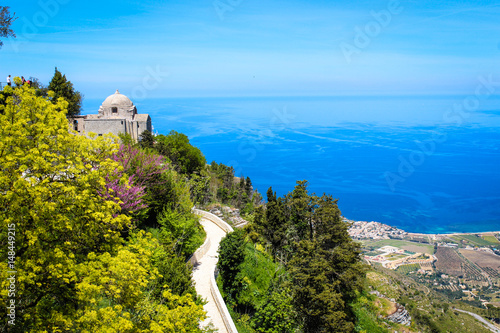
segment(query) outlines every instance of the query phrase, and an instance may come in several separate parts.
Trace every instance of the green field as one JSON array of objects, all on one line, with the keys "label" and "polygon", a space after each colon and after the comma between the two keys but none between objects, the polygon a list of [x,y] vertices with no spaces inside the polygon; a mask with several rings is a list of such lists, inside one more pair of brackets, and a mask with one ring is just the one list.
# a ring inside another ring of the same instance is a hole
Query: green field
[{"label": "green field", "polygon": [[420,269],[420,265],[418,264],[406,264],[408,265],[403,265],[398,267],[396,270],[399,273],[408,274],[408,273],[413,271],[417,271]]},{"label": "green field", "polygon": [[[496,245],[499,243],[498,240],[495,242],[489,241],[480,237],[476,235],[457,235],[451,236],[458,242],[462,242],[460,241],[464,240],[472,245],[479,246],[485,246]],[[491,236],[489,236],[490,237],[497,239],[495,237]],[[488,237],[488,236],[486,236],[484,237]]]},{"label": "green field", "polygon": [[363,246],[379,247],[388,246],[386,245],[397,247],[408,251],[415,252],[432,254],[434,253],[434,249],[433,245],[425,244],[418,243],[414,242],[399,240],[389,239],[387,240],[363,241]]},{"label": "green field", "polygon": [[491,235],[484,235],[483,238],[484,240],[489,242],[493,244],[500,244],[500,242],[495,236]]}]

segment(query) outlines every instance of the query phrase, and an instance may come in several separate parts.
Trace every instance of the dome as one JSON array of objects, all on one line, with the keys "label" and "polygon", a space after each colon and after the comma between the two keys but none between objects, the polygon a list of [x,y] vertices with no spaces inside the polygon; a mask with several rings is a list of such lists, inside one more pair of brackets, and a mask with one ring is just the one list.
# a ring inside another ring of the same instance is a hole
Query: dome
[{"label": "dome", "polygon": [[126,96],[122,94],[121,95],[117,89],[114,94],[107,97],[102,104],[103,107],[115,106],[122,107],[129,107],[133,106],[133,104],[131,100]]},{"label": "dome", "polygon": [[137,112],[135,105],[133,103],[127,96],[120,94],[118,90],[116,90],[115,94],[108,96],[104,101],[100,107],[98,113],[98,118],[122,118],[133,119],[133,118]]}]

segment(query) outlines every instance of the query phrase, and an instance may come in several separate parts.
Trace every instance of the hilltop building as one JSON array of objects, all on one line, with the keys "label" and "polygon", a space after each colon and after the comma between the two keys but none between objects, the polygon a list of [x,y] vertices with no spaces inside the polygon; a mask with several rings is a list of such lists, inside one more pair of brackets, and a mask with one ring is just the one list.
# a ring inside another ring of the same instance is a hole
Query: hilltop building
[{"label": "hilltop building", "polygon": [[138,114],[136,107],[130,99],[117,90],[114,94],[107,97],[100,107],[97,114],[78,116],[70,118],[70,127],[81,134],[94,132],[98,135],[110,133],[117,135],[120,133],[130,134],[133,139],[137,142],[143,130],[152,132],[152,122],[149,114]]}]

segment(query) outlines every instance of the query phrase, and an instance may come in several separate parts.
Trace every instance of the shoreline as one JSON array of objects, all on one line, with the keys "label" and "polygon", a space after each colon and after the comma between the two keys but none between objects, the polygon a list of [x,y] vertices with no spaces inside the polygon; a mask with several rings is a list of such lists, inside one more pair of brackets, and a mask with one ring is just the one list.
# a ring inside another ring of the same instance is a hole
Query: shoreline
[{"label": "shoreline", "polygon": [[381,239],[386,238],[394,238],[392,239],[405,238],[427,239],[430,241],[447,241],[451,241],[453,236],[482,235],[490,235],[498,239],[496,236],[500,234],[500,231],[470,232],[431,233],[409,232],[403,229],[379,222],[373,221],[370,222],[366,221],[358,221],[350,220],[344,217],[343,218],[344,221],[350,223],[349,229],[349,233],[352,237],[361,238]]},{"label": "shoreline", "polygon": [[493,234],[499,234],[500,232],[500,231],[488,231],[484,232],[463,232],[451,233],[431,234],[419,233],[407,232],[408,235],[419,236],[442,236],[440,237],[447,236],[451,236],[470,235],[474,235]]}]

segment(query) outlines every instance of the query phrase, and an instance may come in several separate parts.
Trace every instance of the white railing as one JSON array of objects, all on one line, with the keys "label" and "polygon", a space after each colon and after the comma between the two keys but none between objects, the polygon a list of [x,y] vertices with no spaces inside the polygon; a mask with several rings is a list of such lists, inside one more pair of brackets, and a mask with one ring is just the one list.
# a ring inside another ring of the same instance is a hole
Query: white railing
[{"label": "white railing", "polygon": [[232,227],[227,223],[221,219],[217,216],[209,212],[193,208],[193,212],[197,215],[201,216],[211,221],[217,225],[227,233],[229,232],[233,232],[234,231]]},{"label": "white railing", "polygon": [[209,249],[211,244],[210,240],[211,239],[207,236],[204,242],[193,254],[189,259],[189,261],[193,266],[197,264],[202,257],[206,254]]}]

